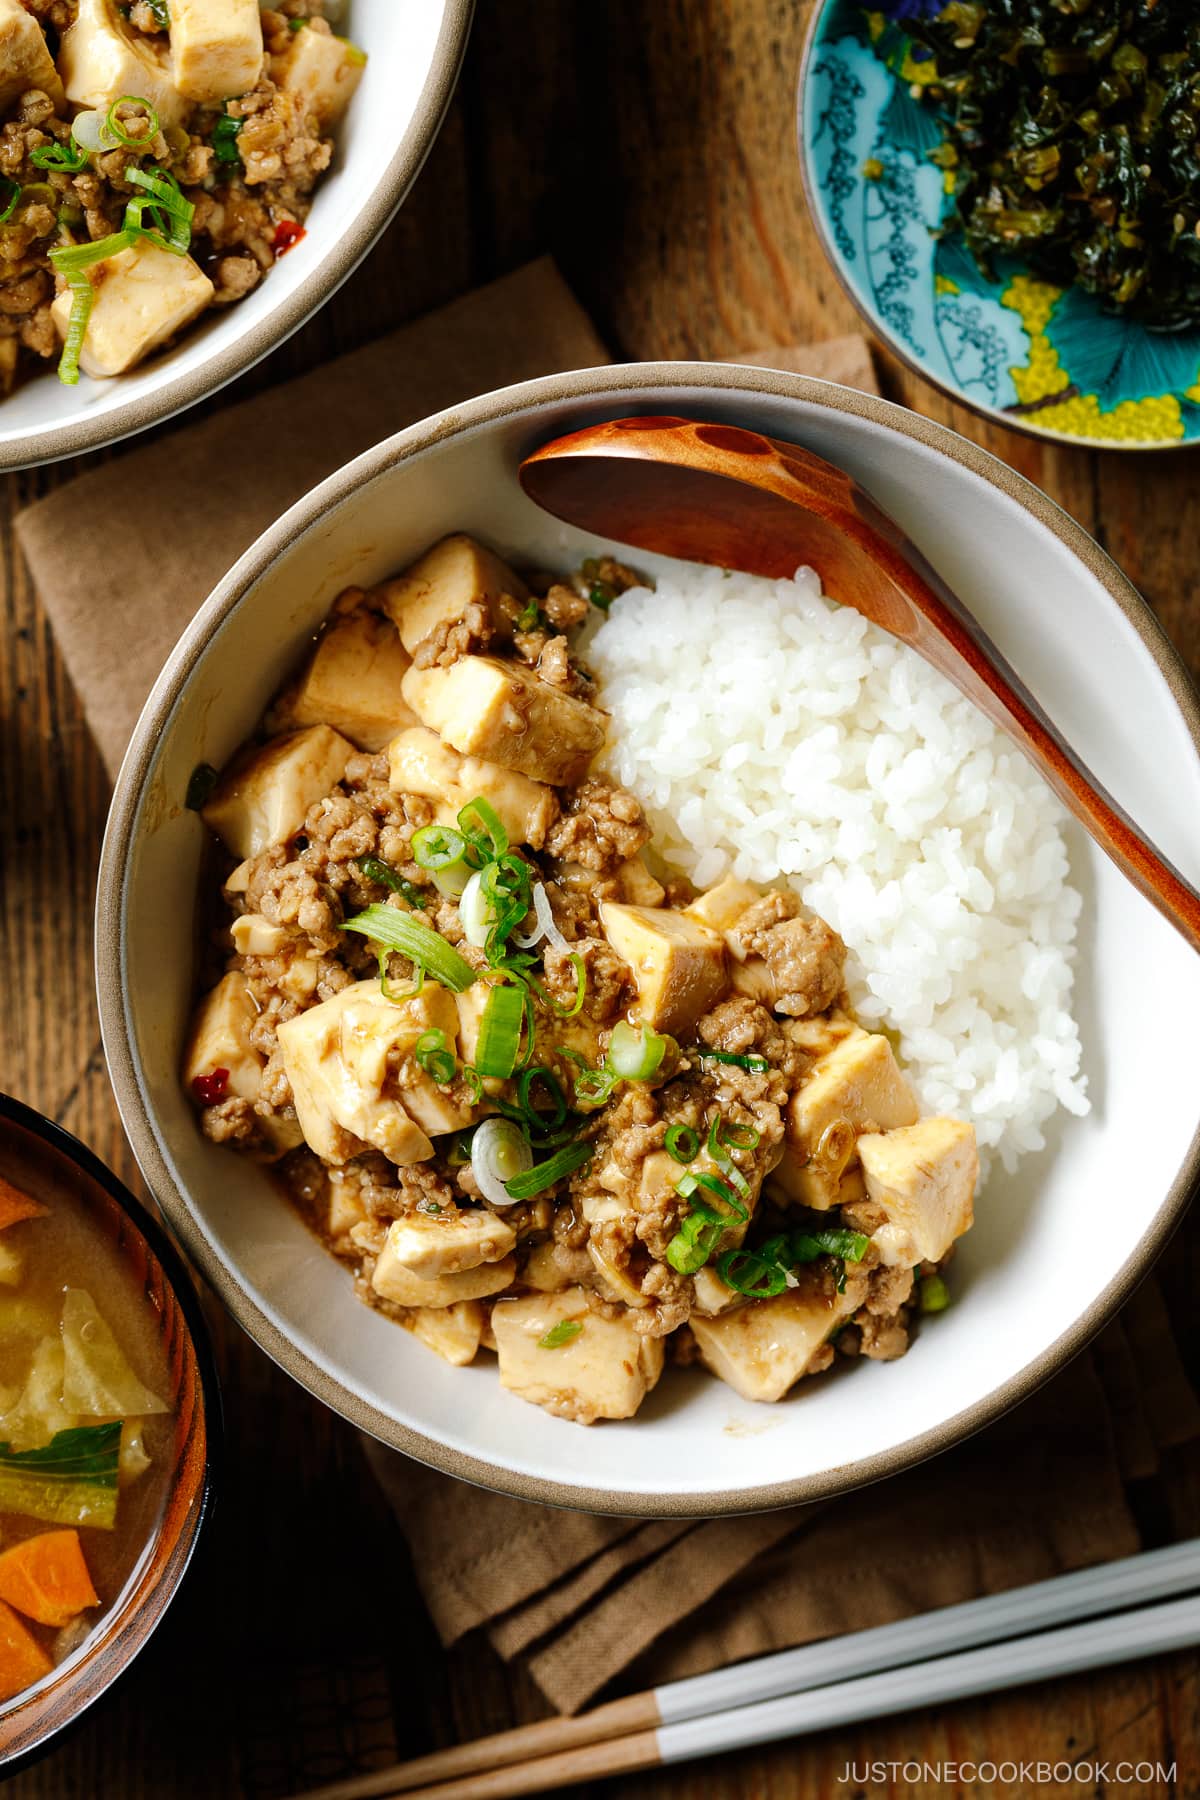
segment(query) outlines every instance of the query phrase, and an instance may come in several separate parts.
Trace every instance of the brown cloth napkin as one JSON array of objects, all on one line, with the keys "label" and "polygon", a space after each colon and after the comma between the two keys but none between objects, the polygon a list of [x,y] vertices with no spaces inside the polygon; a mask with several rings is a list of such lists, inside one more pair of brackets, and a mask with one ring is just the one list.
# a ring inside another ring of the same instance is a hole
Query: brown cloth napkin
[{"label": "brown cloth napkin", "polygon": [[[1094,1348],[1027,1404],[957,1450],[889,1482],[833,1502],[729,1520],[641,1522],[544,1509],[463,1486],[370,1443],[370,1459],[402,1523],[430,1612],[445,1643],[481,1628],[504,1659],[520,1658],[550,1702],[573,1712],[624,1671],[627,1682],[646,1686],[766,1651],[866,1626],[1134,1551],[1140,1542],[1124,1484],[1154,1475],[1162,1452],[1200,1434],[1200,1410],[1180,1365],[1159,1295],[1146,1284]],[[173,433],[169,458],[158,443],[134,449],[72,482],[20,515],[17,532],[109,770],[115,770],[142,702],[183,625],[217,580],[266,525],[321,477],[389,432],[472,394],[526,377],[609,360],[594,331],[548,261],[531,265],[362,351]],[[738,359],[875,388],[867,345],[853,336],[808,348],[762,350]],[[130,481],[150,484],[173,532],[138,531],[122,502]],[[126,521],[119,560],[105,555],[117,511]]]}]

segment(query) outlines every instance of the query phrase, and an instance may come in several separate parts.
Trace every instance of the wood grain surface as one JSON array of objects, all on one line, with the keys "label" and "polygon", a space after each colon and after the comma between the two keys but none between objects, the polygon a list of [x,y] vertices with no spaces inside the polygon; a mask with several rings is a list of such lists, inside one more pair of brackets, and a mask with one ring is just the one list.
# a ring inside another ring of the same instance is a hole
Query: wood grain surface
[{"label": "wood grain surface", "polygon": [[[413,196],[369,260],[311,324],[221,398],[235,399],[371,337],[549,249],[619,355],[712,357],[854,330],[857,325],[806,220],[794,145],[795,82],[807,4],[778,0],[482,0],[458,99]],[[224,1362],[229,1442],[223,1501],[199,1569],[159,1635],[111,1700],[5,1791],[15,1800],[256,1800],[540,1716],[545,1705],[487,1649],[470,1643],[444,1656],[422,1611],[400,1537],[374,1495],[353,1434],[294,1387],[229,1326],[214,1318]],[[137,1180],[105,1079],[92,988],[90,910],[108,786],[12,539],[13,512],[78,471],[71,463],[6,479],[0,488],[3,624],[0,659],[4,807],[0,808],[3,957],[0,1083],[82,1136],[126,1179]],[[580,1791],[650,1800],[810,1800],[826,1796],[1009,1793],[1200,1795],[1200,1656],[1190,1654],[679,1770]],[[884,360],[884,391],[986,445],[1048,491],[1106,547],[1140,587],[1194,671],[1200,671],[1200,608],[1195,605],[1197,451],[1135,457],[1058,448],[984,424]],[[1151,1531],[1159,1535],[1200,1530],[1200,1481],[1190,1463],[1144,1501]],[[1200,1339],[1190,1317],[1199,1271],[1196,1232],[1182,1232],[1162,1273],[1195,1376]],[[1027,1773],[1010,1780],[938,1780],[920,1764],[970,1760],[1077,1765],[1079,1774],[1048,1789]],[[1176,1765],[1174,1778],[1117,1770],[1138,1763]],[[866,1779],[841,1779],[848,1765],[898,1765]],[[187,417],[157,434],[166,458]],[[114,519],[110,554],[120,557],[120,521]]]}]

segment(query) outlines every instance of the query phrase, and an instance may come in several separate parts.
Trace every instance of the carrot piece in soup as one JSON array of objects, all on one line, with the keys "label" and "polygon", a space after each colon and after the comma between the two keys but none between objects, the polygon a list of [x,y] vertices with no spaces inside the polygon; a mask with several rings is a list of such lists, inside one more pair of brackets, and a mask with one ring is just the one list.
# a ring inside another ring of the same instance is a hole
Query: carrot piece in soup
[{"label": "carrot piece in soup", "polygon": [[51,1660],[12,1609],[0,1599],[0,1701],[10,1699],[49,1673],[53,1666]]},{"label": "carrot piece in soup", "polygon": [[49,1209],[0,1176],[0,1230],[24,1220],[46,1215]]},{"label": "carrot piece in soup", "polygon": [[60,1629],[86,1608],[100,1604],[75,1530],[65,1529],[35,1535],[0,1553],[0,1600],[42,1625]]}]

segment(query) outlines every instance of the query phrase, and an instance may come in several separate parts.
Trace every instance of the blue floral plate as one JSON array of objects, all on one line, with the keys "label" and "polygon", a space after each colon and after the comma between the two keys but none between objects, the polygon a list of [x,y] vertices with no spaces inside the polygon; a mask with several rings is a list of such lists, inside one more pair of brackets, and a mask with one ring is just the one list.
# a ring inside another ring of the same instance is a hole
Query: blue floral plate
[{"label": "blue floral plate", "polygon": [[927,156],[941,139],[935,116],[912,93],[933,79],[934,65],[906,34],[905,19],[938,9],[942,0],[884,0],[874,10],[850,0],[825,0],[810,29],[800,75],[799,134],[802,164],[811,209],[836,272],[860,311],[895,353],[951,396],[1008,425],[1061,441],[1130,449],[1165,448],[1200,441],[1200,329],[1162,333],[1113,317],[1077,287],[1062,289],[1035,276],[1015,258],[997,263],[997,280],[985,279],[958,235],[935,236],[948,204],[941,171]]}]

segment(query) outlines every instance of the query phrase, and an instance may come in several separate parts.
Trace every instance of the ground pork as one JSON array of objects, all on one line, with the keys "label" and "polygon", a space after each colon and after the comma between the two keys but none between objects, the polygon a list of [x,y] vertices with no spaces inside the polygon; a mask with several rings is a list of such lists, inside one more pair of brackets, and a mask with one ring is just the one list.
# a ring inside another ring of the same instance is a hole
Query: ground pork
[{"label": "ground pork", "polygon": [[594,777],[567,792],[560,817],[547,835],[545,848],[549,855],[601,874],[609,874],[638,853],[648,842],[651,834],[639,801],[628,790]]},{"label": "ground pork", "polygon": [[802,916],[799,900],[790,893],[775,891],[756,901],[742,914],[729,935],[734,952],[741,958],[756,956],[764,959],[773,982],[775,1010],[800,1018],[828,1010],[841,994],[846,950],[841,938],[820,918]]}]

